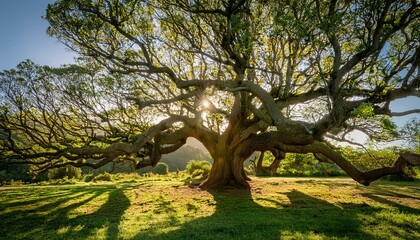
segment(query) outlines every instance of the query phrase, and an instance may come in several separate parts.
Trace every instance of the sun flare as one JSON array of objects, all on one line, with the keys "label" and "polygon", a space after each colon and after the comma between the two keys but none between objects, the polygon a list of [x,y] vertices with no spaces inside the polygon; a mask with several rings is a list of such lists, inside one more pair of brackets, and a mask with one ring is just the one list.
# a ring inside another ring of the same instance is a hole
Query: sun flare
[{"label": "sun flare", "polygon": [[202,101],[202,106],[207,109],[208,108],[210,107],[210,102],[209,101],[205,99],[205,100]]}]

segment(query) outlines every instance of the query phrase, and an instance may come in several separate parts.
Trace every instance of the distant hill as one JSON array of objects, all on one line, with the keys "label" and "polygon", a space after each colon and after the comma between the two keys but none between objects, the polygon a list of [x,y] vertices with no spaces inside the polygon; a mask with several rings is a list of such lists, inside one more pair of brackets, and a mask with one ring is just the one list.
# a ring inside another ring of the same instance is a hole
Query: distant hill
[{"label": "distant hill", "polygon": [[206,160],[212,163],[212,160],[208,152],[204,152],[204,151],[196,147],[187,144],[171,154],[163,155],[161,161],[159,161],[165,163],[169,166],[169,171],[174,171],[177,169],[181,170],[185,170],[185,167],[187,163],[191,160]]},{"label": "distant hill", "polygon": [[[186,144],[176,151],[170,154],[163,155],[160,162],[164,163],[168,165],[170,171],[174,172],[178,169],[181,170],[185,170],[187,163],[191,160],[204,160],[208,161],[212,164],[212,160],[209,153],[188,144]],[[84,174],[88,173],[92,173],[96,175],[104,172],[117,173],[124,173],[136,171],[142,173],[152,171],[152,167],[146,167],[139,170],[135,169],[133,164],[129,162],[124,162],[116,164],[108,164],[102,167],[97,169],[93,169],[88,167],[82,167],[82,171]]]}]

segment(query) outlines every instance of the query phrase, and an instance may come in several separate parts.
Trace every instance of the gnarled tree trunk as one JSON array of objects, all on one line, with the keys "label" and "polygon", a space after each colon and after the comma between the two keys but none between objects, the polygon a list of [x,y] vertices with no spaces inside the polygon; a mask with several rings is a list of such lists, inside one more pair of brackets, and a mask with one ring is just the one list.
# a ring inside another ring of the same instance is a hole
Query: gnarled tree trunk
[{"label": "gnarled tree trunk", "polygon": [[243,164],[246,159],[233,153],[232,149],[229,149],[229,145],[224,147],[219,147],[216,156],[213,156],[214,161],[210,172],[207,178],[200,184],[200,188],[205,189],[213,189],[222,188],[228,186],[232,186],[238,188],[249,188],[248,180],[251,180],[246,174],[244,170]]},{"label": "gnarled tree trunk", "polygon": [[301,141],[303,144],[296,144],[296,140],[300,141],[297,137],[279,141],[277,132],[270,132],[272,133],[254,135],[232,146],[229,144],[220,144],[211,151],[214,161],[212,168],[207,178],[200,186],[203,189],[213,189],[231,186],[242,188],[249,188],[248,180],[250,180],[245,173],[243,163],[250,155],[256,151],[271,151],[275,157],[275,159],[268,169],[274,171],[285,156],[285,152],[304,153],[311,153],[316,155],[319,160],[331,162],[336,164],[355,180],[363,185],[367,185],[383,176],[402,172],[404,167],[409,166],[420,166],[420,155],[406,152],[400,156],[393,166],[373,170],[364,172],[359,170],[339,153],[331,148],[327,144],[317,141],[308,143]]}]

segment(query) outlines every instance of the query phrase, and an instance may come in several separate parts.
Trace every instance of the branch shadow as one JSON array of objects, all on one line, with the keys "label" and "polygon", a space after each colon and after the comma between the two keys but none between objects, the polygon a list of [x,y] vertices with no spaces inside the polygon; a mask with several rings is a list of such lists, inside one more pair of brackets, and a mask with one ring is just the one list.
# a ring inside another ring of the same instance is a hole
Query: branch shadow
[{"label": "branch shadow", "polygon": [[417,208],[409,206],[404,205],[394,201],[387,199],[387,197],[392,197],[396,195],[393,195],[383,194],[379,195],[374,193],[365,193],[361,195],[376,202],[378,202],[396,208],[400,212],[404,212],[419,215],[420,217],[420,199],[415,199],[410,196],[398,194],[399,199],[400,198],[405,198],[412,199],[416,200],[419,205],[417,205]]},{"label": "branch shadow", "polygon": [[[0,231],[5,233],[0,239],[85,239],[91,237],[97,231],[104,228],[107,232],[104,234],[106,239],[117,239],[119,232],[118,228],[124,212],[130,205],[129,199],[125,196],[123,188],[117,188],[114,186],[107,186],[105,187],[92,187],[68,189],[67,193],[58,194],[55,199],[48,199],[44,197],[16,202],[9,204],[3,202],[2,207],[5,211],[9,207],[16,207],[16,210],[1,212],[0,217],[2,224],[0,224]],[[82,214],[75,217],[71,217],[71,212],[76,209],[83,206],[104,194],[108,194],[108,199],[94,212],[87,214]],[[7,226],[13,226],[15,231],[6,230]],[[61,233],[60,229],[65,229]]]},{"label": "branch shadow", "polygon": [[[171,205],[175,198],[167,199],[161,195],[153,201],[154,211],[169,215],[166,219],[149,228],[139,230],[146,223],[139,222],[137,235],[129,237],[132,239],[277,239],[281,238],[296,239],[321,238],[372,239],[376,237],[366,229],[366,224],[376,224],[375,221],[385,215],[389,207],[401,212],[407,212],[419,217],[419,209],[394,202],[384,197],[375,193],[363,193],[364,197],[378,203],[373,206],[366,204],[342,203],[334,204],[294,189],[275,197],[244,190],[230,190],[210,192],[212,200],[205,198],[205,202],[215,207],[212,215],[204,217],[197,217],[188,222],[178,219],[178,208]],[[0,239],[86,239],[99,236],[105,239],[120,239],[125,228],[121,227],[125,211],[132,205],[124,192],[129,189],[128,186],[119,186],[111,185],[107,186],[68,189],[58,193],[49,201],[43,194],[34,199],[24,199],[9,203],[0,203],[1,208],[6,211],[0,211],[0,232],[6,232]],[[403,238],[414,238],[416,232],[400,234],[397,230],[405,224],[412,224],[403,221],[400,223],[384,218],[381,221],[387,221],[397,228],[390,234]],[[71,215],[74,210],[97,202],[97,198],[101,198],[103,203],[88,213]],[[193,214],[201,210],[190,199],[185,206]],[[161,226],[171,226],[170,230],[163,233],[155,230]],[[405,228],[416,230],[419,225],[415,223]],[[391,196],[398,194],[391,191],[385,194]],[[14,231],[6,230],[11,226],[15,227]]]},{"label": "branch shadow", "polygon": [[363,210],[370,213],[378,210],[367,205],[351,204],[342,207],[338,207],[327,202],[310,196],[296,190],[287,193],[286,196],[290,200],[290,204],[286,204],[270,199],[271,204],[277,207],[268,207],[258,204],[254,199],[250,191],[235,191],[221,191],[211,192],[216,202],[216,211],[210,216],[196,219],[186,223],[176,226],[178,229],[167,233],[161,234],[150,232],[141,232],[133,239],[262,239],[278,239],[282,237],[291,238],[298,236],[307,240],[308,236],[331,238],[346,237],[352,239],[370,239],[373,237],[360,229],[361,223],[358,219],[357,215],[361,208],[366,208]]},{"label": "branch shadow", "polygon": [[102,229],[106,229],[106,235],[103,236],[107,239],[117,239],[119,235],[119,226],[124,212],[128,209],[130,205],[130,201],[124,193],[124,189],[120,188],[109,191],[109,196],[107,201],[96,211],[87,215],[82,215],[72,220],[72,226],[76,226],[83,225],[84,227],[81,231],[77,232],[77,236],[83,236],[87,237],[92,235],[96,231]]}]

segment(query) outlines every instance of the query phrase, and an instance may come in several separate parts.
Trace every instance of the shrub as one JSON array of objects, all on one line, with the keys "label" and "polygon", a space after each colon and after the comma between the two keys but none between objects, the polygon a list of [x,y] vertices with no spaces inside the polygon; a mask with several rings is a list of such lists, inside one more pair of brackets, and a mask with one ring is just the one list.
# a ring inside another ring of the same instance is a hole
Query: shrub
[{"label": "shrub", "polygon": [[328,163],[321,162],[317,162],[309,171],[308,169],[308,176],[323,177],[343,176],[346,175],[344,171],[340,169],[337,165]]},{"label": "shrub", "polygon": [[162,163],[160,162],[154,167],[148,166],[140,169],[136,171],[139,174],[143,176],[146,176],[147,174],[156,175],[164,175],[168,174],[169,170],[169,168],[167,164],[166,163]]},{"label": "shrub", "polygon": [[0,181],[4,182],[8,180],[7,178],[7,174],[5,170],[1,170],[3,171],[0,171]]},{"label": "shrub", "polygon": [[0,182],[5,181],[7,182],[13,179],[16,180],[21,180],[24,182],[28,182],[32,181],[32,177],[28,174],[29,170],[29,165],[23,164],[16,165],[14,164],[0,163]]},{"label": "shrub", "polygon": [[203,178],[207,175],[203,169],[196,169],[191,175],[192,177],[196,177]]},{"label": "shrub", "polygon": [[141,175],[146,178],[150,178],[155,177],[155,174],[151,172],[146,172]]},{"label": "shrub", "polygon": [[20,186],[24,185],[24,182],[21,180],[16,180],[16,181],[12,179],[11,181],[10,179],[10,186]]},{"label": "shrub", "polygon": [[152,172],[156,174],[163,175],[164,175],[168,174],[169,170],[169,168],[167,164],[165,163],[158,163],[153,169],[152,167]]},{"label": "shrub", "polygon": [[129,181],[133,180],[140,179],[140,177],[138,173],[134,172],[130,173],[121,173],[113,174],[113,180],[116,181]]},{"label": "shrub", "polygon": [[320,162],[315,159],[312,155],[306,154],[287,154],[285,159],[280,163],[280,166],[277,172],[277,175],[284,176],[307,177],[317,177],[340,176],[345,175],[345,172],[338,167],[337,165],[328,163]]},{"label": "shrub", "polygon": [[[205,160],[192,160],[190,161],[189,161],[186,167],[186,172],[189,174],[193,176],[195,175],[197,176],[202,175],[203,177],[207,175],[210,171],[211,167],[211,164]],[[201,171],[194,173],[197,170],[201,170]]]},{"label": "shrub", "polygon": [[93,174],[87,174],[83,175],[83,180],[84,182],[88,182],[93,181],[91,180],[95,177],[94,176]]},{"label": "shrub", "polygon": [[306,154],[287,154],[285,159],[281,160],[280,166],[277,172],[279,175],[284,176],[295,176],[300,177],[310,175],[313,170],[313,165],[318,161],[316,160],[315,160],[313,156]]},{"label": "shrub", "polygon": [[50,169],[48,172],[48,178],[49,180],[62,179],[65,177],[69,178],[67,179],[77,178],[81,178],[81,173],[82,173],[81,169],[70,165],[68,165],[68,166],[60,168],[58,168]]},{"label": "shrub", "polygon": [[64,184],[77,184],[76,178],[72,178],[70,179],[66,176],[60,179],[56,179],[50,180],[46,183],[45,184],[63,185]]},{"label": "shrub", "polygon": [[259,168],[255,169],[255,175],[258,176],[273,176],[273,174],[271,170],[272,169],[270,169],[267,167],[266,167],[262,166],[264,167],[257,169]]},{"label": "shrub", "polygon": [[110,173],[106,172],[105,172],[101,174],[96,176],[92,179],[93,182],[104,181],[112,181],[112,175]]}]

